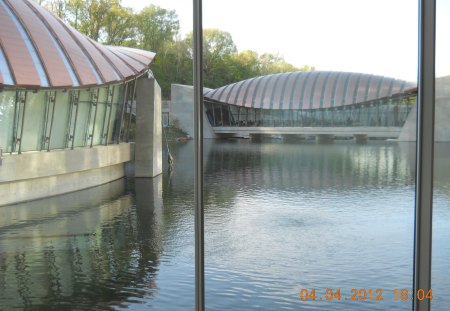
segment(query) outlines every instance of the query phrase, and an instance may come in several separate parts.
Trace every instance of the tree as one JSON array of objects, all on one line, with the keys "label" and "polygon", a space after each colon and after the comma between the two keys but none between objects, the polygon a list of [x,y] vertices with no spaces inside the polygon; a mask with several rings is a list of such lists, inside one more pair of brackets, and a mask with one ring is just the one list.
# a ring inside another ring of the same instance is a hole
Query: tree
[{"label": "tree", "polygon": [[[110,45],[123,45],[156,52],[156,56],[150,67],[161,86],[163,98],[170,97],[171,83],[192,84],[193,38],[193,33],[188,34],[183,40],[179,36],[180,25],[176,12],[153,5],[149,5],[136,14],[130,8],[124,7],[120,4],[120,0],[46,0],[43,4],[65,21],[92,39]],[[251,50],[238,51],[230,33],[217,29],[204,29],[203,34],[203,54],[204,85],[211,88],[215,88],[257,76],[281,72],[314,70],[314,67],[305,66],[298,68],[286,62],[282,55],[266,53],[261,55]]]},{"label": "tree", "polygon": [[149,50],[157,53],[163,49],[165,45],[173,43],[177,36],[180,28],[178,18],[175,11],[164,9],[154,5],[146,6],[136,17],[137,37],[138,48]]},{"label": "tree", "polygon": [[105,19],[103,30],[103,36],[102,40],[105,44],[112,45],[119,45],[136,46],[136,31],[135,20],[132,9],[113,4],[113,5],[107,13]]}]

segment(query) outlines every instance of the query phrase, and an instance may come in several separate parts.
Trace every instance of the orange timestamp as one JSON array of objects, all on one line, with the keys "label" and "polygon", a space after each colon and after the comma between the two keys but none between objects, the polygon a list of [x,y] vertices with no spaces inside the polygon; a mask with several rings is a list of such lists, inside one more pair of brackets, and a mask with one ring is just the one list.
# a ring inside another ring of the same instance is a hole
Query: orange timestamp
[{"label": "orange timestamp", "polygon": [[[304,301],[308,300],[327,301],[337,300],[338,301],[344,300],[357,301],[381,301],[385,300],[385,292],[380,288],[375,289],[357,288],[352,288],[349,293],[336,289],[328,288],[324,291],[320,290],[302,288],[299,294],[300,300]],[[387,291],[388,295],[395,300],[404,301],[416,299],[420,301],[425,300],[433,300],[432,289],[427,290],[421,289],[414,291],[404,288],[402,289],[395,289]]]}]

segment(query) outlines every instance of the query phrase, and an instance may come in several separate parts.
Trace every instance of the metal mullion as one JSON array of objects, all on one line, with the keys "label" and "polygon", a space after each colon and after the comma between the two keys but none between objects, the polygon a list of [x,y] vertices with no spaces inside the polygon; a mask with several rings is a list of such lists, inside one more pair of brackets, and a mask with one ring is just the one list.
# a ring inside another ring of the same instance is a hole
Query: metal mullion
[{"label": "metal mullion", "polygon": [[57,93],[55,90],[54,94],[51,94],[50,97],[50,101],[53,105],[52,109],[52,113],[48,135],[46,138],[47,142],[48,142],[47,147],[47,151],[50,151],[51,136],[53,127],[54,120],[54,116],[56,103],[56,97]]},{"label": "metal mullion", "polygon": [[127,125],[126,136],[126,141],[129,142],[129,133],[131,125],[132,117],[132,112],[133,104],[135,96],[137,82],[135,78],[133,88],[131,95],[130,106],[130,111]]},{"label": "metal mullion", "polygon": [[66,139],[65,148],[68,148],[69,146],[69,142],[72,138],[71,137],[72,117],[73,113],[74,97],[73,93],[76,91],[72,91],[71,93],[70,91],[69,102],[69,112],[67,125],[66,130]]},{"label": "metal mullion", "polygon": [[120,121],[116,144],[117,142],[117,144],[121,142],[123,125],[125,113],[125,109],[127,101],[128,83],[126,83],[125,86],[123,94],[123,101],[122,105]]},{"label": "metal mullion", "polygon": [[93,96],[94,93],[92,91],[90,94],[89,101],[89,105],[88,118],[87,118],[85,134],[84,135],[83,146],[86,146],[89,139],[93,138],[92,137],[90,134],[90,127],[92,116],[92,109],[94,105]]},{"label": "metal mullion", "polygon": [[72,140],[71,150],[72,149],[73,151],[74,147],[75,138],[77,123],[79,106],[80,90],[78,90],[75,97],[74,98],[74,103],[72,104],[76,105],[75,117],[73,129]]},{"label": "metal mullion", "polygon": [[40,142],[41,147],[40,149],[41,151],[46,148],[46,146],[47,134],[48,128],[47,130],[49,114],[50,110],[50,96],[48,91],[47,90],[46,95],[45,106],[43,124],[43,132],[41,136],[41,144]]},{"label": "metal mullion", "polygon": [[195,199],[195,307],[196,311],[201,311],[205,310],[205,296],[204,253],[204,213],[203,190],[203,96],[203,51],[202,47],[203,43],[202,12],[202,0],[193,0],[193,32],[194,44],[193,48],[194,92],[194,127],[195,159],[195,173],[194,177]]},{"label": "metal mullion", "polygon": [[103,117],[102,130],[101,135],[101,139],[100,143],[102,144],[104,143],[103,140],[105,137],[105,124],[108,113],[108,100],[110,95],[109,94],[110,90],[110,86],[108,86],[107,89],[106,99],[105,106],[106,104],[105,111]]},{"label": "metal mullion", "polygon": [[25,94],[22,101],[22,99],[20,95],[19,98],[19,110],[20,108],[20,104],[23,104],[22,114],[20,130],[20,136],[18,140],[19,141],[19,145],[18,154],[21,154],[22,141],[23,135],[24,122],[26,107],[27,95],[27,91],[25,91]]},{"label": "metal mullion", "polygon": [[20,108],[19,95],[19,91],[16,91],[15,94],[14,113],[13,125],[12,138],[11,150],[10,154],[12,154],[16,149],[17,136],[18,128],[19,114]]},{"label": "metal mullion", "polygon": [[[436,24],[436,0],[419,0],[419,60],[418,83],[417,118],[416,172],[416,200],[414,240],[414,266],[413,289],[415,294],[419,290],[424,290],[426,294],[431,288],[432,241],[433,182],[434,143],[435,91],[435,46]],[[431,299],[418,300],[418,296],[414,294],[413,311],[430,311]]]},{"label": "metal mullion", "polygon": [[90,133],[90,137],[91,141],[90,144],[90,148],[94,147],[93,146],[96,121],[98,106],[98,100],[99,96],[100,88],[97,88],[97,90],[95,94],[95,98],[92,102],[92,103],[95,107],[93,124],[92,128],[92,132]]},{"label": "metal mullion", "polygon": [[113,105],[114,97],[115,86],[112,86],[112,90],[109,90],[108,98],[107,102],[107,106],[109,106],[110,107],[108,119],[106,131],[105,144],[106,145],[108,145],[108,141],[110,126],[110,122],[112,113],[112,109]]}]

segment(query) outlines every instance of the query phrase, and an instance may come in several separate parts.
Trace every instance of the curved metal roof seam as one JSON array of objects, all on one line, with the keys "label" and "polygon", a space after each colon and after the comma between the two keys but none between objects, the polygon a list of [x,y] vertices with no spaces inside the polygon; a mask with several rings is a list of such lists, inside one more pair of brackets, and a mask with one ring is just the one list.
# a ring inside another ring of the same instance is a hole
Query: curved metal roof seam
[{"label": "curved metal roof seam", "polygon": [[59,53],[64,64],[72,80],[73,86],[80,86],[80,78],[77,73],[73,64],[63,45],[59,39],[42,14],[29,2],[25,2],[28,6],[36,15],[46,29],[50,37]]},{"label": "curved metal roof seam", "polygon": [[249,80],[246,80],[241,82],[237,91],[237,93],[234,99],[234,103],[236,103],[238,101],[239,97],[244,96],[243,92],[242,94],[241,91],[242,87],[247,83],[249,83]]},{"label": "curved metal roof seam", "polygon": [[145,61],[141,58],[144,58],[144,56],[139,55],[135,53],[133,54],[129,52],[124,48],[123,47],[111,46],[105,46],[106,48],[115,50],[116,52],[127,56],[128,57],[141,64],[141,65],[145,65]]},{"label": "curved metal roof seam", "polygon": [[[274,100],[276,91],[278,90],[277,88],[278,82],[279,84],[280,79],[282,76],[282,74],[281,74],[274,76],[276,77],[274,82],[273,82],[270,100],[269,99],[270,106],[273,110],[274,104]],[[278,99],[278,103],[279,105],[279,101]]]},{"label": "curved metal roof seam", "polygon": [[371,91],[371,86],[374,75],[370,75],[367,85],[367,86],[364,97],[364,101],[367,101],[368,100],[368,96],[370,89]]},{"label": "curved metal roof seam", "polygon": [[311,110],[313,107],[315,94],[315,90],[317,86],[317,82],[321,76],[320,74],[316,74],[316,76],[313,81],[311,88],[311,91],[309,103],[310,104],[309,106]]},{"label": "curved metal roof seam", "polygon": [[285,101],[285,97],[284,95],[286,92],[287,83],[291,81],[290,77],[293,73],[291,72],[289,73],[288,73],[284,82],[282,88],[280,92],[280,100],[279,98],[280,103],[279,106],[282,107]]},{"label": "curved metal roof seam", "polygon": [[356,104],[386,97],[390,97],[411,88],[415,84],[403,80],[363,73],[328,71],[311,71],[309,72],[301,72],[281,73],[255,77],[227,85],[205,93],[205,97],[216,101],[243,107],[249,107],[267,109],[313,109],[337,107]]},{"label": "curved metal roof seam", "polygon": [[[116,71],[103,65],[109,64],[104,58],[91,44],[87,44],[87,40],[85,36],[72,27],[65,24],[62,20],[58,20],[59,24],[66,30],[71,37],[78,45],[93,67],[101,79],[103,84],[104,83],[112,82],[109,76],[112,73],[116,80],[120,80],[118,75]],[[97,64],[96,58],[99,62]],[[107,76],[108,72],[110,74]],[[100,59],[97,58],[100,57]]]},{"label": "curved metal roof seam", "polygon": [[45,72],[50,86],[53,87],[67,87],[72,85],[73,83],[69,70],[65,65],[62,57],[55,57],[59,52],[57,46],[52,38],[52,37],[42,20],[31,8],[25,1],[15,1],[7,0],[10,4],[12,10],[26,32],[30,41],[33,45]]},{"label": "curved metal roof seam", "polygon": [[[257,78],[257,77],[253,78],[247,80],[251,80],[250,81],[247,87],[246,87],[242,103],[243,103],[243,106],[247,106],[247,100],[248,94],[251,88],[251,86]],[[237,105],[237,102],[236,103]]]},{"label": "curved metal roof seam", "polygon": [[87,37],[65,23],[61,19],[31,0],[0,0],[0,46],[2,50],[0,58],[0,87],[41,88],[75,88],[111,84],[117,82],[130,80],[146,72],[156,53],[131,48],[119,47],[107,47]]},{"label": "curved metal roof seam", "polygon": [[130,69],[136,73],[138,73],[139,72],[137,68],[141,63],[130,56],[126,54],[121,51],[120,47],[108,46],[103,46],[106,48],[112,53],[124,62]]},{"label": "curved metal roof seam", "polygon": [[1,46],[1,41],[0,44],[0,84],[14,84],[13,76],[12,75],[10,69],[9,64],[4,54],[3,49]]},{"label": "curved metal roof seam", "polygon": [[102,80],[99,76],[89,57],[87,56],[85,51],[81,48],[79,43],[74,39],[62,21],[58,17],[41,7],[35,1],[27,1],[28,5],[33,8],[34,12],[39,16],[60,46],[72,67],[80,85],[89,85],[102,84]]},{"label": "curved metal roof seam", "polygon": [[13,11],[11,7],[10,8],[10,3],[6,4],[7,0],[2,0],[1,3],[3,7],[11,19],[19,33],[23,41],[34,64],[34,67],[38,75],[38,77],[42,86],[49,86],[49,81],[45,70],[41,62],[35,47],[30,39],[29,35],[20,22],[20,20]]},{"label": "curved metal roof seam", "polygon": [[90,38],[85,36],[88,45],[91,45],[103,58],[111,67],[112,71],[115,76],[115,79],[118,81],[125,79],[126,76],[122,74],[122,73],[117,66],[110,58],[105,55],[104,51],[97,46],[98,43]]}]

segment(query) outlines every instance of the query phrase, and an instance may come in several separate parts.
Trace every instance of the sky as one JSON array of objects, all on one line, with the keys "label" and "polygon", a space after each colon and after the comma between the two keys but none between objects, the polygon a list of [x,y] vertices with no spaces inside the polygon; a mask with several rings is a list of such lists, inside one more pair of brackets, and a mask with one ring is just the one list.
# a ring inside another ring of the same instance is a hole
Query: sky
[{"label": "sky", "polygon": [[[230,33],[239,51],[250,49],[260,53],[278,53],[284,56],[286,61],[298,67],[305,65],[313,66],[318,70],[347,71],[381,75],[415,82],[417,78],[418,40],[418,0],[270,0],[203,0],[203,28],[217,28]],[[450,0],[437,0],[437,35],[436,76],[450,75],[450,37],[447,32],[450,27]],[[129,6],[138,11],[147,5],[152,4],[176,11],[180,20],[182,37],[192,29],[192,0],[122,0],[122,5]]]}]

